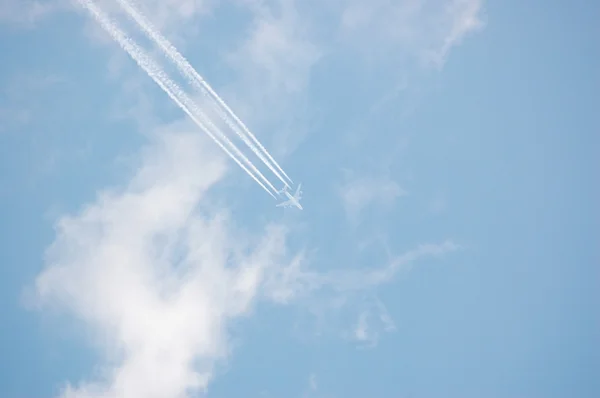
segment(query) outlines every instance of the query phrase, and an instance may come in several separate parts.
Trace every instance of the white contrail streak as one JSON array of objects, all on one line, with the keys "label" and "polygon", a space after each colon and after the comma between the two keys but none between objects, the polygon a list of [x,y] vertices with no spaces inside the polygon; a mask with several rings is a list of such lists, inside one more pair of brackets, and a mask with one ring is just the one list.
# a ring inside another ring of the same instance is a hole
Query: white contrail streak
[{"label": "white contrail streak", "polygon": [[[220,104],[235,121],[238,125],[233,124],[227,115],[219,108],[219,115],[226,124],[236,132],[236,133],[277,177],[287,186],[289,187],[288,183],[273,166],[274,164],[280,172],[291,182],[293,182],[252,133],[202,77],[197,72],[193,67],[177,49],[162,35],[158,29],[127,0],[117,0],[121,6],[138,25],[139,25],[149,38],[159,45],[163,52],[179,69],[187,78],[194,87],[205,95],[211,94],[216,101]],[[263,155],[263,153],[270,159],[268,161]],[[254,143],[246,138],[250,137]],[[245,131],[240,131],[239,126]],[[258,145],[259,149],[254,144]]]},{"label": "white contrail streak", "polygon": [[[161,69],[151,58],[147,56],[144,50],[140,47],[120,29],[116,26],[104,12],[90,0],[77,0],[94,18],[101,26],[134,60],[169,96],[185,113],[249,175],[268,193],[275,198],[272,192],[229,151],[196,116],[188,108],[178,97],[175,93],[182,97],[184,102],[192,102],[189,98]],[[234,150],[239,155],[253,168],[256,173],[260,175],[275,192],[278,192],[266,179],[232,143],[224,135],[223,137]]]}]

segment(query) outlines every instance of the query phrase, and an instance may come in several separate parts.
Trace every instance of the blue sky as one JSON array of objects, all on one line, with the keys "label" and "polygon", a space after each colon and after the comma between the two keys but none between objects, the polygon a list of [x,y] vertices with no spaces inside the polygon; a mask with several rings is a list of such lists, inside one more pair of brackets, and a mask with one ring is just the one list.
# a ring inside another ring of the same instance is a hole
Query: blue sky
[{"label": "blue sky", "polygon": [[[600,194],[597,181],[600,122],[596,113],[600,87],[598,7],[594,2],[442,0],[226,1],[144,0],[137,3],[254,132],[294,181],[303,183],[303,211],[282,208],[219,150],[81,9],[60,0],[43,2],[8,0],[0,8],[0,163],[0,314],[2,318],[0,395],[7,397],[335,397],[597,397],[600,393],[600,353],[599,272]],[[99,2],[147,49],[153,49],[110,1]]]}]

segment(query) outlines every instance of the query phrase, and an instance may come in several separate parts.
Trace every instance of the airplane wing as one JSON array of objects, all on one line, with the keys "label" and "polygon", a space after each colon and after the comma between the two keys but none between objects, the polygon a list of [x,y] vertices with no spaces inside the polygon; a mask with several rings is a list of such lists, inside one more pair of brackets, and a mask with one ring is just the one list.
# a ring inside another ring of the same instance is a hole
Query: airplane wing
[{"label": "airplane wing", "polygon": [[296,191],[294,195],[294,197],[299,197],[299,194],[301,194],[301,188],[302,184],[299,184]]},{"label": "airplane wing", "polygon": [[287,207],[292,205],[292,201],[291,200],[287,200],[287,201],[277,204],[276,207]]}]

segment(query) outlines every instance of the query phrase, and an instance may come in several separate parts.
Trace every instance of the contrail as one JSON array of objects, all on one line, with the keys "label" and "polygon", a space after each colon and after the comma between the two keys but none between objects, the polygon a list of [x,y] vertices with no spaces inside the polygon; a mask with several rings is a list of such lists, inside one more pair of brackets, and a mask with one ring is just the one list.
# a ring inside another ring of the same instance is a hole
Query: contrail
[{"label": "contrail", "polygon": [[[197,72],[189,62],[185,58],[160,32],[160,31],[127,0],[117,0],[120,5],[138,25],[139,25],[149,38],[159,45],[163,52],[179,69],[187,78],[194,87],[205,95],[208,95],[207,91],[211,94],[216,101],[220,104],[235,121],[239,126],[234,125],[221,109],[218,108],[220,116],[225,123],[236,132],[236,133],[285,185],[289,187],[288,183],[273,166],[274,164],[280,172],[291,182],[293,182],[252,133],[202,77]],[[237,127],[242,127],[246,135]],[[246,137],[250,137],[254,143],[253,143]],[[263,154],[267,156],[269,160],[264,157]],[[258,145],[259,149],[254,144]]]},{"label": "contrail", "polygon": [[[134,60],[168,95],[189,117],[249,175],[268,193],[274,198],[273,193],[228,150],[212,133],[188,108],[177,96],[174,92],[178,93],[182,97],[184,102],[192,102],[189,98],[161,69],[151,58],[146,55],[145,51],[141,48],[119,28],[110,19],[99,7],[94,4],[92,0],[77,0],[94,18],[101,26]],[[259,174],[276,193],[277,191],[255,167],[251,163],[244,155],[239,152],[233,143],[223,136],[227,143]]]}]

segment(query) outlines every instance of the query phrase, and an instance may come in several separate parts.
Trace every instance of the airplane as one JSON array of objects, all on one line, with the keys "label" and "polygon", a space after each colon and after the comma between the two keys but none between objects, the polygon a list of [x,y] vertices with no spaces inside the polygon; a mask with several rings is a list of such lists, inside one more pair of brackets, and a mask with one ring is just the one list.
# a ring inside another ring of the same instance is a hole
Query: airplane
[{"label": "airplane", "polygon": [[283,193],[290,199],[286,201],[276,205],[276,207],[286,207],[296,206],[298,209],[303,210],[303,208],[300,204],[301,194],[302,196],[301,185],[303,184],[299,184],[297,189],[294,195],[292,196],[287,190],[288,186],[286,185],[282,190],[277,193],[281,194]]}]

